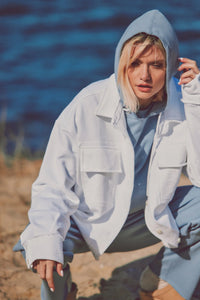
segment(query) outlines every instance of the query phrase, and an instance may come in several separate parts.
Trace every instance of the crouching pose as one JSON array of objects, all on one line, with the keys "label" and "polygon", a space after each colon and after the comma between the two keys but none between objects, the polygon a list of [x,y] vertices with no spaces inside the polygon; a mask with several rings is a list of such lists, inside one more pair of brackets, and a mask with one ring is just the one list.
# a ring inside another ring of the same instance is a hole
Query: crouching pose
[{"label": "crouching pose", "polygon": [[[37,271],[42,279],[41,300],[58,300],[75,299],[71,292],[69,264],[75,253],[91,251],[96,259],[105,252],[129,251],[145,247],[163,241],[163,247],[148,267],[143,272],[140,282],[141,287],[140,294],[141,299],[155,299],[168,300],[185,299],[190,300],[200,278],[199,258],[200,254],[200,80],[199,70],[195,61],[187,58],[179,58],[177,37],[167,19],[158,10],[151,10],[132,22],[122,36],[116,49],[114,74],[104,80],[93,83],[82,90],[60,115],[56,121],[49,141],[39,175],[32,188],[32,202],[29,214],[30,224],[21,235],[20,242],[15,246],[15,250],[20,250],[24,253],[28,267]],[[183,170],[189,177],[191,185],[178,187],[179,179]],[[180,80],[173,77],[180,70]]]}]

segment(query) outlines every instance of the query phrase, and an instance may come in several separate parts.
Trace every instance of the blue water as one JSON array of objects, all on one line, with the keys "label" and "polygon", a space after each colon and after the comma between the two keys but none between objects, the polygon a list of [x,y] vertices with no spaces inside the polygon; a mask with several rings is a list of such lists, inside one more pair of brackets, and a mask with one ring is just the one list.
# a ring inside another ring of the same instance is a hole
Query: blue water
[{"label": "blue water", "polygon": [[193,58],[199,62],[200,50],[200,9],[199,0],[170,0],[166,1],[158,0],[147,1],[137,0],[98,0],[59,0],[55,1],[1,0],[0,5],[0,51],[1,55],[0,70],[0,85],[1,89],[0,98],[0,118],[6,110],[7,127],[6,131],[9,137],[13,134],[17,134],[17,130],[22,130],[24,137],[24,145],[34,151],[44,149],[48,140],[51,129],[55,120],[64,107],[68,104],[81,88],[93,81],[109,76],[113,71],[114,54],[116,45],[121,35],[129,23],[135,18],[149,9],[159,8],[168,18],[176,30],[180,43],[180,56]]}]

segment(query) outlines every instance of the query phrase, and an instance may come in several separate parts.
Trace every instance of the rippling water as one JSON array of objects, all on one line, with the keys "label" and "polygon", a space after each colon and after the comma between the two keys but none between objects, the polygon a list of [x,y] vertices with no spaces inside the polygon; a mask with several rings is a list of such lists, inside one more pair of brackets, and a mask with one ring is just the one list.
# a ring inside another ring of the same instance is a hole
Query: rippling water
[{"label": "rippling water", "polygon": [[17,128],[23,128],[26,146],[33,150],[44,149],[54,122],[60,112],[72,99],[78,91],[90,82],[106,77],[113,72],[113,64],[115,48],[121,35],[129,23],[135,18],[149,9],[158,8],[166,15],[173,25],[177,33],[180,43],[180,56],[190,57],[199,61],[200,47],[200,11],[199,0],[182,1],[176,0],[161,1],[155,0],[150,1],[134,0],[111,0],[107,1],[89,0],[75,0],[40,1],[28,0],[20,1],[0,0],[0,33],[1,37],[0,48],[1,57],[0,70],[0,84],[1,88],[0,101],[0,107],[1,111],[6,109],[7,115],[7,132],[15,132]]}]

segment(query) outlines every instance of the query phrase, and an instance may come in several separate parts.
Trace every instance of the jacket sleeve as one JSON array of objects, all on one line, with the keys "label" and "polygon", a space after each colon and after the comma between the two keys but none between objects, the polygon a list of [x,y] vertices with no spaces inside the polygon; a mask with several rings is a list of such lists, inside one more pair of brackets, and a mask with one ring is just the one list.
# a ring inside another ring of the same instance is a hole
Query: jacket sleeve
[{"label": "jacket sleeve", "polygon": [[182,90],[182,101],[184,104],[186,118],[187,128],[186,136],[187,156],[187,173],[192,184],[196,186],[200,187],[200,73],[190,83],[183,85]]},{"label": "jacket sleeve", "polygon": [[50,138],[43,161],[38,179],[34,183],[32,187],[32,200],[31,207],[29,211],[29,216],[30,224],[22,234],[21,239],[22,244],[26,252],[26,261],[29,268],[36,259],[48,259],[63,263],[63,242],[70,225],[70,216],[76,211],[79,204],[79,199],[73,190],[76,180],[76,166],[77,150],[75,141],[76,139],[72,132],[70,133],[63,129],[59,121],[56,121],[53,129]]}]

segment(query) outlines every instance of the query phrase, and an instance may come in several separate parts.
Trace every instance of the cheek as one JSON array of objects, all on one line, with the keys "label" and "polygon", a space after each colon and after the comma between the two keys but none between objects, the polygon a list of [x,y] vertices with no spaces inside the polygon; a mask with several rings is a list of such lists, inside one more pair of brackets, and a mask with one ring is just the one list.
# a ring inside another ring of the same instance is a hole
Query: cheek
[{"label": "cheek", "polygon": [[127,70],[127,74],[129,81],[132,87],[132,83],[134,82],[135,78],[135,73],[132,71],[131,70]]},{"label": "cheek", "polygon": [[163,74],[164,73],[160,74],[159,74],[156,79],[156,85],[159,90],[163,88],[165,84],[165,73]]},{"label": "cheek", "polygon": [[131,80],[132,76],[132,72],[128,69],[127,71],[128,79]]}]

